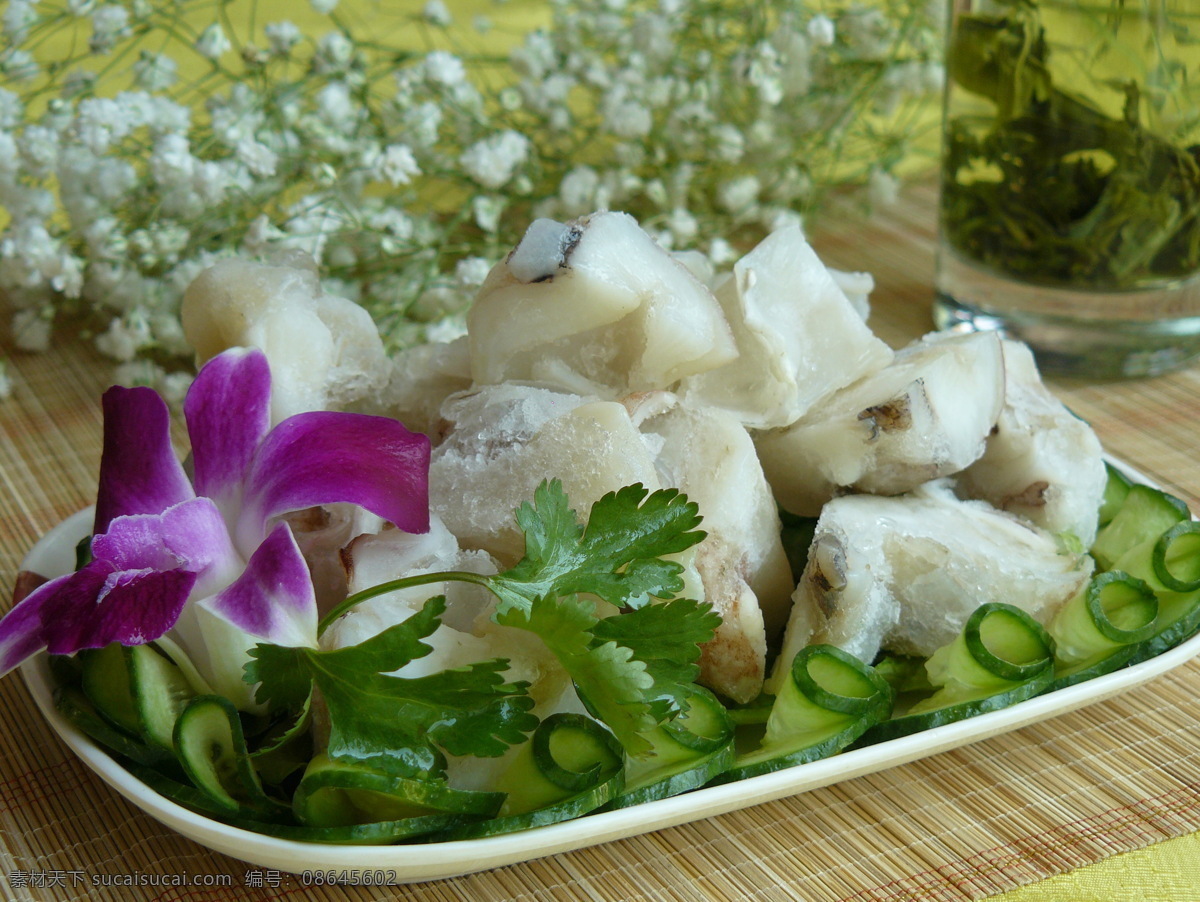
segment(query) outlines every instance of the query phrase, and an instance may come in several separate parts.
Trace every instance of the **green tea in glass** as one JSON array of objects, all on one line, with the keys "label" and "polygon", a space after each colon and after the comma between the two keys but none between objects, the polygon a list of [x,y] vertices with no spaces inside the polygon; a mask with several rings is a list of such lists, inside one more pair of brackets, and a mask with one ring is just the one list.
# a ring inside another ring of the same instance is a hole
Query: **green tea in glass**
[{"label": "green tea in glass", "polygon": [[1200,0],[952,0],[947,47],[935,318],[939,328],[996,329],[1029,342],[1046,372],[1094,377],[1152,376],[1200,357]]}]

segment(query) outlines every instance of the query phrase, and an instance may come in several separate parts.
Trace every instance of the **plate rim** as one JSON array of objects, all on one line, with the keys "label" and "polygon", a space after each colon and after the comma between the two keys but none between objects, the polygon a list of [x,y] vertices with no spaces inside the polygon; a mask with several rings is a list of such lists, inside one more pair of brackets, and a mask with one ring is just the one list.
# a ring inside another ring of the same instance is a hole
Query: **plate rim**
[{"label": "plate rim", "polygon": [[[1055,717],[1120,694],[1178,667],[1200,654],[1200,634],[1143,662],[994,711],[781,770],[630,807],[591,814],[565,822],[502,835],[434,843],[386,845],[333,845],[276,838],[219,822],[182,807],[140,781],[55,709],[47,655],[40,653],[19,666],[24,682],[46,721],[75,754],[106,783],[147,814],[201,845],[254,865],[297,874],[318,871],[380,871],[393,883],[412,883],[456,877],[630,837],[777,800],[925,758]],[[86,508],[65,519],[40,538],[19,565],[23,571],[40,559],[62,558],[61,542],[81,538],[93,508]],[[1155,487],[1155,483],[1128,465],[1105,454],[1105,459],[1135,481]]]}]

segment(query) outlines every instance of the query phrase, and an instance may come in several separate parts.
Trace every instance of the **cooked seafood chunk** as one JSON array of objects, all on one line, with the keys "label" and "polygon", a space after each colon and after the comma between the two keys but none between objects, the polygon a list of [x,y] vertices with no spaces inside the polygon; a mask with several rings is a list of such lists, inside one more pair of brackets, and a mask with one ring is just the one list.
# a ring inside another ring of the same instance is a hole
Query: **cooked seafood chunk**
[{"label": "cooked seafood chunk", "polygon": [[606,493],[638,482],[652,490],[660,487],[652,455],[622,404],[526,385],[511,383],[480,387],[450,398],[442,409],[446,431],[442,442],[433,451],[430,470],[431,506],[465,547],[486,549],[506,564],[515,563],[524,553],[524,538],[513,515],[516,508],[533,497],[537,485],[544,480],[558,477],[578,514],[585,519],[592,504]]},{"label": "cooked seafood chunk", "polygon": [[579,393],[614,399],[630,392],[668,388],[684,377],[728,363],[738,353],[718,302],[685,266],[654,242],[627,213],[603,212],[566,224],[544,219],[533,222],[520,244],[490,272],[469,313],[468,327],[472,373],[475,382],[489,384],[512,380],[534,381]]},{"label": "cooked seafood chunk", "polygon": [[1098,515],[1107,480],[1101,445],[1092,428],[1069,411],[1042,383],[1032,352],[1024,343],[1007,340],[1002,343],[1005,365],[1005,402],[992,435],[988,438],[983,456],[965,470],[958,479],[958,491],[966,497],[983,499],[1002,509],[1024,516],[1049,532],[1074,534],[1085,548],[1091,545],[1097,533]]},{"label": "cooked seafood chunk", "polygon": [[953,639],[979,604],[998,600],[1019,606],[1044,624],[1089,581],[1092,569],[1090,557],[1063,549],[1052,535],[985,502],[958,499],[949,480],[937,480],[901,497],[850,495],[831,500],[821,513],[805,570],[794,594],[794,606],[774,682],[803,645],[814,642],[834,644],[870,663],[881,648],[899,653],[926,656]]},{"label": "cooked seafood chunk", "polygon": [[698,505],[707,536],[697,549],[694,561],[706,600],[724,619],[713,640],[702,648],[701,681],[736,701],[749,702],[762,690],[768,636],[777,642],[789,612],[792,583],[791,571],[780,539],[779,515],[747,431],[732,415],[713,408],[700,408],[681,402],[665,392],[628,400],[643,434],[655,437],[660,448],[655,459],[663,484],[677,487]]},{"label": "cooked seafood chunk", "polygon": [[827,397],[797,422],[783,429],[756,433],[756,445],[765,473],[782,507],[801,516],[818,516],[824,503],[845,490],[898,495],[927,481],[958,472],[982,456],[986,439],[999,415],[1004,398],[1004,368],[999,339],[994,333],[932,334],[898,351],[892,364]]},{"label": "cooked seafood chunk", "polygon": [[819,259],[796,226],[775,231],[733,266],[733,275],[720,284],[715,292],[733,332],[739,357],[721,367],[685,379],[681,392],[693,404],[718,406],[733,412],[747,427],[783,427],[799,419],[819,399],[887,365],[894,355],[889,346],[874,336],[833,275]]},{"label": "cooked seafood chunk", "polygon": [[268,356],[272,375],[272,419],[276,422],[301,411],[342,408],[378,393],[387,382],[388,364],[382,341],[368,311],[352,301],[323,293],[312,260],[300,254],[291,265],[268,265],[233,259],[218,262],[198,276],[185,290],[180,313],[184,332],[200,364],[231,347],[258,347]]}]

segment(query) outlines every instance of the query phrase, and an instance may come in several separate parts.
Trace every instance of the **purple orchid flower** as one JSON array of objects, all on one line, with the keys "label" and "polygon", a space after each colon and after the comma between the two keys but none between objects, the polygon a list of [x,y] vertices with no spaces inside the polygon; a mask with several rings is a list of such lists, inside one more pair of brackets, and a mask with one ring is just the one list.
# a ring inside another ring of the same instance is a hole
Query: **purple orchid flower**
[{"label": "purple orchid flower", "polygon": [[171,445],[169,411],[160,396],[148,388],[111,388],[103,397],[104,439],[90,563],[74,573],[51,580],[34,590],[0,621],[0,675],[42,649],[61,655],[118,642],[131,646],[158,639],[173,629],[209,684],[242,705],[253,705],[240,673],[248,648],[259,641],[293,645],[316,645],[316,601],[309,569],[283,515],[310,507],[345,502],[356,504],[408,532],[421,533],[429,529],[428,481],[429,440],[386,417],[322,411],[297,414],[270,428],[270,370],[262,351],[237,348],[223,353],[203,366],[185,399],[184,412],[192,448],[194,477],[189,480]]}]

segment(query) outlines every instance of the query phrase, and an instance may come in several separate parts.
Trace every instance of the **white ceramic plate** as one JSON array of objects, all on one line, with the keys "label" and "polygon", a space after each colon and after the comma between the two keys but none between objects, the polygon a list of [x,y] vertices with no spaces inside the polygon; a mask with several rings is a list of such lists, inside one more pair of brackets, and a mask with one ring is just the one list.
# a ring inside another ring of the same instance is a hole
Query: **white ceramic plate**
[{"label": "white ceramic plate", "polygon": [[[1185,663],[1200,652],[1200,635],[1148,661],[990,713],[772,773],[619,810],[595,814],[567,822],[506,835],[433,844],[382,846],[336,846],[281,840],[229,826],[189,811],[155,792],[126,771],[55,709],[47,658],[42,654],[22,665],[22,675],[46,719],[78,756],[113,788],[156,819],[205,846],[264,868],[299,873],[317,870],[372,872],[376,879],[402,883],[445,878],[511,864],[676,825],[792,795],[929,756],[1055,716],[1120,693]],[[29,554],[21,567],[49,577],[70,571],[74,565],[74,546],[90,529],[93,514],[88,509],[72,516],[46,535]]]}]

